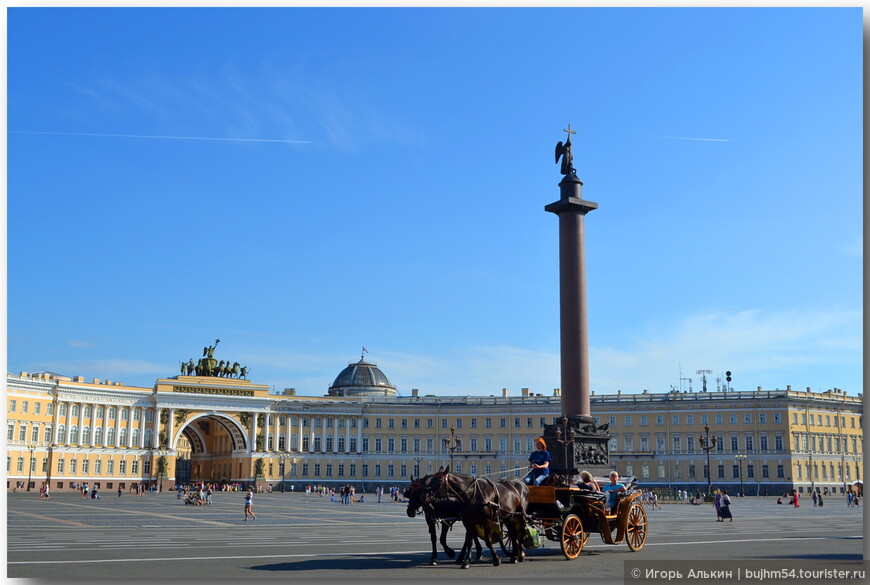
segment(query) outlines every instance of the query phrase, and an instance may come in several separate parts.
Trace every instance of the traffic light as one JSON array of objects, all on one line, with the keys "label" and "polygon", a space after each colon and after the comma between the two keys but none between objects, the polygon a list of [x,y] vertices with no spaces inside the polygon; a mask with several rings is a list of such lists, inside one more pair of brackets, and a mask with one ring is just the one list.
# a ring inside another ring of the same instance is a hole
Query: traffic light
[{"label": "traffic light", "polygon": [[727,382],[731,382],[732,378],[731,377],[731,371],[726,371],[726,380]]}]

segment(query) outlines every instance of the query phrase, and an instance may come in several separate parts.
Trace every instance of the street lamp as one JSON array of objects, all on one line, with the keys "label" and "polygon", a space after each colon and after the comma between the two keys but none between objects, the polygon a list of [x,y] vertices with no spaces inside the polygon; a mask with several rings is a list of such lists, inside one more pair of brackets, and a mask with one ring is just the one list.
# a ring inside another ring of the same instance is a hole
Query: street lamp
[{"label": "street lamp", "polygon": [[739,465],[740,490],[740,495],[742,498],[744,494],[743,481],[742,465],[744,460],[746,459],[747,455],[743,454],[739,454],[735,455],[735,460],[737,460]]},{"label": "street lamp", "polygon": [[454,452],[461,449],[461,437],[455,437],[455,429],[452,425],[449,430],[450,430],[450,438],[444,437],[442,440],[446,449],[448,450],[450,454],[451,464],[450,468],[454,470]]},{"label": "street lamp", "polygon": [[50,484],[51,472],[53,461],[53,453],[54,449],[57,445],[55,443],[51,443],[48,447],[48,463],[46,473],[46,484],[50,489]]},{"label": "street lamp", "polygon": [[165,449],[158,449],[157,452],[159,456],[156,462],[157,466],[157,493],[162,493],[162,488],[163,476],[166,475],[167,462],[166,455],[170,452]]},{"label": "street lamp", "polygon": [[29,466],[28,479],[26,491],[31,491],[31,480],[33,468],[33,457],[34,451],[36,447],[35,443],[31,442],[27,444],[27,448],[30,453],[30,459]]},{"label": "street lamp", "polygon": [[705,425],[705,435],[700,438],[701,448],[706,452],[707,462],[707,478],[708,482],[707,491],[708,496],[712,493],[712,477],[710,463],[710,452],[715,446],[717,441],[716,436],[710,437],[710,433],[709,426]]},{"label": "street lamp", "polygon": [[280,473],[282,478],[281,487],[281,492],[285,494],[285,463],[288,455],[283,453],[279,455],[279,465]]}]

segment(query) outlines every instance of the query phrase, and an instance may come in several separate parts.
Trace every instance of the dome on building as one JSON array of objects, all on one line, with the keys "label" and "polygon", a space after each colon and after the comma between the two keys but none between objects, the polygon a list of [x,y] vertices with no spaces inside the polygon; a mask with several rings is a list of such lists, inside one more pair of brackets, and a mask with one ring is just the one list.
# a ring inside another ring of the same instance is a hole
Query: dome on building
[{"label": "dome on building", "polygon": [[362,357],[359,362],[351,363],[342,371],[338,375],[328,391],[328,396],[396,396],[396,390],[388,378],[375,364],[366,362]]}]

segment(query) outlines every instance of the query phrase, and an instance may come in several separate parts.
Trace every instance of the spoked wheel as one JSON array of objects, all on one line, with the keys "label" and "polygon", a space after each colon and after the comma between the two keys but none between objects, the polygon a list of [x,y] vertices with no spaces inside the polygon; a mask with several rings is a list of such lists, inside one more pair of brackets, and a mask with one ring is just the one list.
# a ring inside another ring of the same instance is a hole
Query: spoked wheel
[{"label": "spoked wheel", "polygon": [[571,513],[563,519],[560,538],[562,552],[566,559],[573,560],[579,555],[587,539],[585,534],[579,517]]},{"label": "spoked wheel", "polygon": [[648,530],[647,515],[642,505],[633,502],[629,509],[626,528],[626,540],[627,544],[632,551],[638,551],[644,546]]},{"label": "spoked wheel", "polygon": [[515,544],[510,537],[508,525],[504,522],[501,522],[499,527],[502,535],[500,542],[501,549],[504,554],[510,557],[517,557],[519,553]]}]

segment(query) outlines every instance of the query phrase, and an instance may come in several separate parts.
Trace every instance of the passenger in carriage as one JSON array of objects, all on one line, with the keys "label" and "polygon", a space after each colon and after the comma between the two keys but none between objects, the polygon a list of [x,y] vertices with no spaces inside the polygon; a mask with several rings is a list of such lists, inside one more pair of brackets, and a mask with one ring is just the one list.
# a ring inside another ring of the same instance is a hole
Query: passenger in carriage
[{"label": "passenger in carriage", "polygon": [[615,513],[617,504],[617,496],[619,492],[626,492],[625,484],[619,483],[619,477],[618,472],[614,471],[610,475],[610,483],[603,486],[602,491],[607,494],[608,497],[606,505],[609,514]]},{"label": "passenger in carriage", "polygon": [[539,437],[535,439],[536,451],[529,456],[530,466],[530,472],[523,478],[526,484],[540,485],[550,474],[549,465],[551,461],[551,457],[549,453],[546,449],[546,444],[543,438]]},{"label": "passenger in carriage", "polygon": [[580,481],[577,485],[578,487],[588,489],[592,491],[600,492],[602,491],[599,486],[595,480],[588,471],[583,470],[580,475]]}]

